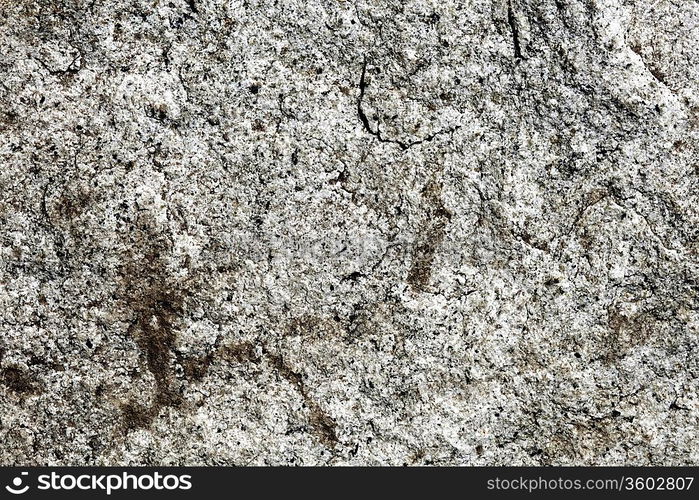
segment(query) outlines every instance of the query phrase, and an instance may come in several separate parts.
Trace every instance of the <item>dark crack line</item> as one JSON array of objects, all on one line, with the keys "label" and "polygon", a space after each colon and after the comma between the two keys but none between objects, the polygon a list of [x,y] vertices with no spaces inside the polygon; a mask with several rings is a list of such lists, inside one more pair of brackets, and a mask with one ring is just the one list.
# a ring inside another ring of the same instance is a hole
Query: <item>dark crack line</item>
[{"label": "dark crack line", "polygon": [[382,136],[380,130],[378,122],[377,122],[375,131],[371,126],[370,121],[363,108],[363,103],[365,95],[365,91],[367,86],[366,79],[366,73],[367,63],[366,56],[364,56],[361,74],[359,82],[359,89],[360,91],[357,103],[357,112],[364,129],[371,135],[375,137],[379,142],[384,143],[396,144],[404,151],[412,147],[425,142],[430,142],[436,137],[443,134],[449,134],[454,132],[460,128],[460,126],[455,126],[448,129],[435,132],[422,139],[407,142],[395,139],[389,139]]},{"label": "dark crack line", "polygon": [[377,125],[377,129],[375,132],[371,126],[368,118],[363,109],[363,102],[367,85],[365,80],[367,63],[366,57],[363,57],[363,64],[359,84],[360,94],[358,100],[357,107],[360,120],[368,133],[376,137],[381,142],[385,142],[381,136]]},{"label": "dark crack line", "polygon": [[523,57],[519,37],[519,28],[513,11],[511,2],[508,2],[507,22],[508,22],[510,29],[512,33],[514,52],[515,58],[520,60],[524,58]]},{"label": "dark crack line", "polygon": [[76,74],[80,71],[81,67],[76,65],[76,62],[83,60],[82,53],[75,56],[65,69],[53,69],[43,60],[37,57],[34,57],[34,60],[38,62],[48,73],[54,76],[59,75],[72,74]]},{"label": "dark crack line", "polygon": [[563,24],[566,28],[570,28],[569,23],[566,16],[566,6],[563,0],[554,0],[558,15]]}]

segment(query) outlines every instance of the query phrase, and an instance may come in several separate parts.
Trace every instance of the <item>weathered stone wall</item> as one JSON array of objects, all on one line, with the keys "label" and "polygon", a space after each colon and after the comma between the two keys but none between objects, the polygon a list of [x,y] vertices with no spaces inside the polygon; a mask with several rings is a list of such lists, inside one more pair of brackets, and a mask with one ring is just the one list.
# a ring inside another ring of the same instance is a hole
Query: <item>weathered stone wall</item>
[{"label": "weathered stone wall", "polygon": [[699,304],[699,2],[686,0],[357,0],[0,0],[0,463],[5,464],[335,464],[699,464],[698,310]]}]

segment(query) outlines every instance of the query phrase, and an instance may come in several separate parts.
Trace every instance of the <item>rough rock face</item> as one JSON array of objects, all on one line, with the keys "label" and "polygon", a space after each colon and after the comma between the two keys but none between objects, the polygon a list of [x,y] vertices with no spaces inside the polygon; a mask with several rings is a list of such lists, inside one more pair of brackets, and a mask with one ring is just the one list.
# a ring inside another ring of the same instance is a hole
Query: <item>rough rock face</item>
[{"label": "rough rock face", "polygon": [[0,463],[5,464],[227,464],[509,464],[699,464],[699,2],[674,0],[0,0]]}]

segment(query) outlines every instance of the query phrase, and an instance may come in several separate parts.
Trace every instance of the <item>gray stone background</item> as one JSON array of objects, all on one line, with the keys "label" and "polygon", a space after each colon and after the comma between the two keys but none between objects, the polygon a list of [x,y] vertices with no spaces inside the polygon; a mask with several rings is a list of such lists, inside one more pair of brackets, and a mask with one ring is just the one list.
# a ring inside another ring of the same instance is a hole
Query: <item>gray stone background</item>
[{"label": "gray stone background", "polygon": [[699,232],[699,3],[695,0],[276,0],[0,0],[0,462],[4,464],[118,465],[407,464],[633,464],[699,464],[698,310]]}]

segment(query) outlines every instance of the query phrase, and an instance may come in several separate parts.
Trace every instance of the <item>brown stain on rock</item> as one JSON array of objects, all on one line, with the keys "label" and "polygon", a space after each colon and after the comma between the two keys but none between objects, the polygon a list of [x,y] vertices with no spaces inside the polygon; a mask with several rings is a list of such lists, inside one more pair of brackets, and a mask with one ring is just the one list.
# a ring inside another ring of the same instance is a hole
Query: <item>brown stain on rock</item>
[{"label": "brown stain on rock", "polygon": [[133,401],[131,401],[122,406],[122,419],[124,427],[129,430],[133,429],[148,428],[151,424],[160,409],[155,406],[147,407]]},{"label": "brown stain on rock", "polygon": [[623,311],[619,305],[613,305],[608,308],[607,313],[607,324],[609,332],[605,339],[605,361],[611,362],[624,356],[628,350],[647,343],[653,335],[654,319],[644,311],[630,314]]},{"label": "brown stain on rock", "polygon": [[284,334],[290,336],[300,336],[310,341],[317,340],[335,338],[341,338],[348,334],[346,329],[342,327],[339,317],[317,316],[305,314],[290,319],[286,328]]},{"label": "brown stain on rock", "polygon": [[122,272],[121,306],[130,319],[130,325],[127,332],[140,349],[144,365],[154,378],[154,393],[150,407],[133,400],[122,407],[123,420],[127,428],[147,428],[163,407],[176,407],[181,405],[183,399],[176,385],[175,371],[173,366],[177,324],[181,317],[188,284],[179,282],[171,277],[166,265],[166,256],[172,251],[172,245],[167,236],[157,228],[153,220],[144,217],[131,234],[134,244],[133,248],[125,257]]},{"label": "brown stain on rock", "polygon": [[41,391],[37,380],[26,370],[15,366],[0,369],[0,383],[5,386],[12,392],[20,396],[27,396],[38,395]]},{"label": "brown stain on rock", "polygon": [[[143,363],[154,379],[154,390],[150,404],[132,400],[121,406],[122,425],[127,430],[143,428],[149,428],[162,409],[168,407],[185,407],[185,400],[179,390],[181,382],[177,380],[176,362],[182,366],[184,377],[188,382],[202,381],[213,363],[218,360],[239,364],[259,362],[261,357],[252,342],[247,341],[215,347],[208,354],[198,357],[186,357],[176,350],[177,326],[184,312],[185,301],[193,286],[190,282],[173,278],[167,268],[166,256],[172,252],[172,243],[164,232],[160,230],[152,219],[143,218],[130,234],[133,249],[124,256],[121,278],[120,303],[122,311],[131,319],[127,333],[140,349]],[[335,422],[310,395],[301,375],[291,369],[281,356],[263,348],[262,353],[279,375],[298,390],[309,410],[309,423],[314,434],[327,446],[334,447],[338,442]]]},{"label": "brown stain on rock", "polygon": [[302,397],[309,409],[310,414],[309,418],[309,422],[315,435],[327,446],[333,448],[337,445],[339,441],[337,435],[335,422],[310,395],[307,387],[301,375],[293,370],[284,360],[282,356],[272,353],[268,350],[264,350],[265,355],[278,374],[296,388]]},{"label": "brown stain on rock", "polygon": [[[263,347],[261,355],[259,355],[255,345],[247,340],[234,344],[221,346],[204,356],[196,358],[182,359],[181,362],[184,368],[185,377],[193,381],[200,381],[205,377],[212,364],[217,361],[223,361],[235,364],[259,363],[264,357],[281,378],[285,380],[299,392],[309,410],[309,423],[313,433],[320,441],[330,448],[334,448],[339,442],[336,431],[336,423],[311,396],[301,374],[293,370],[284,360],[282,356],[274,353]],[[149,422],[150,415],[147,408],[138,408],[128,407],[126,416],[136,425]]]},{"label": "brown stain on rock", "polygon": [[222,346],[214,349],[206,355],[198,357],[184,357],[180,355],[178,360],[182,366],[184,371],[184,376],[187,380],[195,382],[201,381],[207,374],[212,364],[218,360],[222,360],[231,363],[240,364],[259,361],[259,357],[256,352],[254,344],[248,341],[243,341],[235,344]]},{"label": "brown stain on rock", "polygon": [[78,193],[72,194],[65,192],[59,196],[55,203],[54,209],[58,218],[68,221],[75,219],[81,215],[87,208],[90,202],[89,194],[83,191],[79,191]]},{"label": "brown stain on rock", "polygon": [[422,232],[422,236],[413,249],[413,260],[406,280],[414,292],[421,292],[425,290],[431,277],[434,258],[435,254],[442,243],[446,232],[446,228],[452,215],[444,206],[441,197],[442,186],[435,181],[431,181],[423,188],[422,195],[427,205],[426,222]]}]

